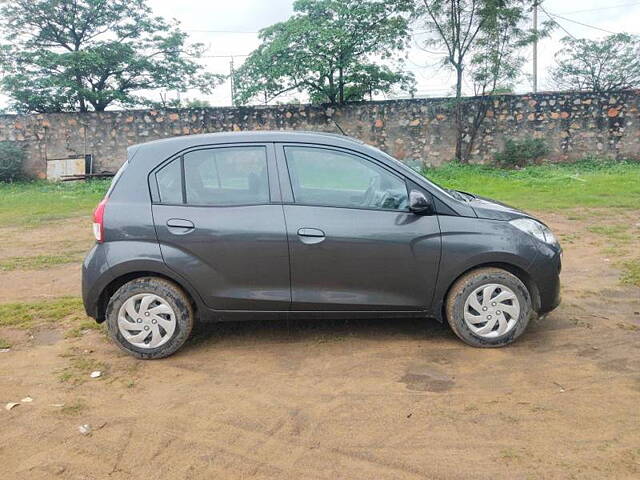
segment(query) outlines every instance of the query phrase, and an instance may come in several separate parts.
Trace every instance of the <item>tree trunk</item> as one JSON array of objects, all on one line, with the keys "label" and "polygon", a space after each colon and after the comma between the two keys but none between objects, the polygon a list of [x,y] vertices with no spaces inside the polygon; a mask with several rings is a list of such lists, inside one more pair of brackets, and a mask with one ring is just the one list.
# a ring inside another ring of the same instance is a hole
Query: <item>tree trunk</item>
[{"label": "tree trunk", "polygon": [[344,75],[343,68],[339,66],[339,101],[340,105],[345,103],[344,92]]},{"label": "tree trunk", "polygon": [[327,95],[328,98],[331,104],[334,105],[336,104],[336,95],[334,79],[334,74],[332,71],[328,78],[329,84],[329,91]]},{"label": "tree trunk", "polygon": [[486,117],[492,97],[487,96],[483,93],[479,102],[472,126],[469,135],[469,139],[463,154],[464,163],[468,163],[476,141],[480,133],[480,129]]},{"label": "tree trunk", "polygon": [[462,66],[459,64],[455,66],[456,72],[456,99],[460,99],[462,96],[463,73],[463,71]]},{"label": "tree trunk", "polygon": [[[78,97],[79,104],[80,110],[80,112],[84,113],[88,111],[87,107],[87,103],[85,97],[81,94],[79,92]],[[77,74],[76,77],[76,81],[78,89],[80,91],[83,87],[82,80],[79,74]]]},{"label": "tree trunk", "polygon": [[455,160],[462,163],[466,163],[466,160],[463,155],[463,139],[464,135],[463,128],[462,87],[463,71],[461,64],[459,63],[455,66],[457,78],[456,86],[455,115],[456,130],[457,132],[456,139]]},{"label": "tree trunk", "polygon": [[[84,113],[88,112],[87,103],[85,97],[81,94],[78,95],[80,110],[80,112]],[[82,78],[79,71],[76,69],[75,77],[78,90],[81,91],[83,88],[83,83]],[[80,41],[76,39],[74,43],[74,55],[77,55],[80,50],[81,45]]]}]

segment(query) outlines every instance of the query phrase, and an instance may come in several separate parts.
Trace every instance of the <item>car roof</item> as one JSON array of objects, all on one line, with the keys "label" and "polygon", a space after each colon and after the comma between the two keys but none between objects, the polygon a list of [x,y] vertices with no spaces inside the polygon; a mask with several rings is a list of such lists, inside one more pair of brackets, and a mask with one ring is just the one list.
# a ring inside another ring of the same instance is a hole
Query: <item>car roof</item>
[{"label": "car roof", "polygon": [[358,139],[344,135],[326,132],[296,131],[283,131],[266,130],[260,131],[223,132],[180,136],[161,139],[128,147],[128,161],[135,163],[141,162],[149,166],[190,148],[230,144],[257,142],[307,143],[361,150],[367,148],[367,144]]},{"label": "car roof", "polygon": [[343,144],[346,142],[364,145],[362,141],[353,137],[335,133],[315,131],[282,131],[266,130],[264,131],[254,131],[222,132],[201,134],[180,136],[156,140],[132,146],[129,148],[136,149],[150,147],[156,147],[160,145],[168,147],[183,147],[188,144],[195,145],[250,142],[254,141],[263,142],[316,142],[320,141],[325,144],[330,143]]}]

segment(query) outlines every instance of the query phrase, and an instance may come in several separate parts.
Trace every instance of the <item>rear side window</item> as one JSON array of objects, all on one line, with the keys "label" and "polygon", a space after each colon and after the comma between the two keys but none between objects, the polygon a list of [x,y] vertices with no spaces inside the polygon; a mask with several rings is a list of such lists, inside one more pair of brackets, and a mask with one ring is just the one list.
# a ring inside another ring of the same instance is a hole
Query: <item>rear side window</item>
[{"label": "rear side window", "polygon": [[233,147],[218,148],[194,151],[184,155],[184,171],[186,203],[193,205],[205,205],[218,206],[264,204],[270,202],[266,148],[261,146]]},{"label": "rear side window", "polygon": [[180,159],[176,159],[164,167],[156,173],[156,177],[157,181],[160,199],[161,203],[178,204],[183,203],[181,166]]}]

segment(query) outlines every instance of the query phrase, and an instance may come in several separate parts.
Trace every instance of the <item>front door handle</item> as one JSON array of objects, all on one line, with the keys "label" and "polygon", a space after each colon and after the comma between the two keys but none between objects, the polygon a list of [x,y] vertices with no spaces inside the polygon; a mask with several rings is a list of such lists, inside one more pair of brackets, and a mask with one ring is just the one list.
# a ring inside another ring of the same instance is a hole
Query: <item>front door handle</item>
[{"label": "front door handle", "polygon": [[302,237],[306,237],[321,238],[325,237],[325,233],[321,230],[313,228],[300,228],[298,231],[298,235]]},{"label": "front door handle", "polygon": [[175,218],[167,220],[166,224],[169,229],[172,233],[181,234],[190,233],[188,232],[192,231],[195,227],[194,223],[188,220]]}]

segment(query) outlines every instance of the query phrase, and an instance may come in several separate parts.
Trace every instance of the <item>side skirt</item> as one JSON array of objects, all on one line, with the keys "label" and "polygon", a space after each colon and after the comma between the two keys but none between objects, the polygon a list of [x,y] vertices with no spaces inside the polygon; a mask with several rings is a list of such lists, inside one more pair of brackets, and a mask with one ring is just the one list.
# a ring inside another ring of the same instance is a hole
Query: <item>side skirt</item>
[{"label": "side skirt", "polygon": [[331,319],[380,319],[384,318],[393,319],[418,318],[435,318],[428,311],[242,311],[238,310],[228,311],[209,310],[205,312],[200,312],[200,321],[207,322],[236,321],[290,320],[308,320]]}]

